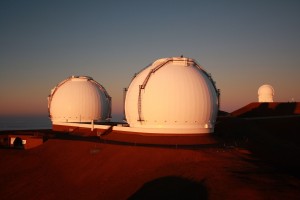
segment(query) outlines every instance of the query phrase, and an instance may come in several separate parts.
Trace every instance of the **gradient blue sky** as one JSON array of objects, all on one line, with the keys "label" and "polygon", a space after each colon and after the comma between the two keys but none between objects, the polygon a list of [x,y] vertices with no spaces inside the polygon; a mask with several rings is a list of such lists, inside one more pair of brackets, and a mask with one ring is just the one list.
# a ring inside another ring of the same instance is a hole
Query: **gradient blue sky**
[{"label": "gradient blue sky", "polygon": [[183,55],[197,60],[213,77],[221,91],[221,110],[232,111],[244,105],[257,100],[257,91],[260,85],[267,83],[272,85],[275,89],[275,101],[281,101],[300,100],[300,11],[300,1],[296,0],[277,1],[273,0],[205,1],[180,0],[166,1],[162,0],[134,1],[80,1],[2,0],[0,4],[0,115],[12,115],[47,114],[47,97],[53,87],[61,81],[72,75],[86,75],[91,76],[105,87],[113,99],[113,116],[122,113],[123,103],[123,88],[128,86],[133,74],[158,58]]}]

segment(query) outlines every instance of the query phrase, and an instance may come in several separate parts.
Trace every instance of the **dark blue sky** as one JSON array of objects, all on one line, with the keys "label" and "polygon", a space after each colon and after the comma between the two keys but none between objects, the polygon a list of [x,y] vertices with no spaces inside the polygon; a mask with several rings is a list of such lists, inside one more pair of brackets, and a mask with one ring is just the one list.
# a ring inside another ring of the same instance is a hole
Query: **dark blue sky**
[{"label": "dark blue sky", "polygon": [[161,0],[141,1],[45,1],[20,0],[11,1],[0,1],[0,90],[1,94],[0,103],[0,114],[34,114],[47,112],[47,103],[46,98],[52,88],[59,82],[72,75],[89,75],[106,87],[113,99],[113,113],[120,113],[122,109],[122,88],[127,87],[133,74],[158,58],[183,55],[195,59],[212,75],[222,93],[221,102],[221,108],[230,111],[257,100],[257,90],[259,86],[265,83],[271,84],[275,89],[275,100],[279,101],[300,100],[299,78],[300,70],[300,11],[300,1],[271,1],[266,0],[256,1],[245,0],[235,1],[194,1],[190,0],[182,1],[165,1]]}]

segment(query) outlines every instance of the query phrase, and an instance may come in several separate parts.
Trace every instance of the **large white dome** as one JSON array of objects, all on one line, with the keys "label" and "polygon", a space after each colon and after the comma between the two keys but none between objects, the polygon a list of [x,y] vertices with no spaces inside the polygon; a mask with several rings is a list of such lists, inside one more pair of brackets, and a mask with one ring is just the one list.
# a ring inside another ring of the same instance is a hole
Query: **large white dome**
[{"label": "large white dome", "polygon": [[272,86],[267,84],[266,84],[259,87],[258,92],[258,101],[261,102],[273,102],[274,90]]},{"label": "large white dome", "polygon": [[48,108],[50,117],[53,122],[82,122],[101,121],[105,121],[109,120],[111,112],[111,98],[106,91],[104,87],[95,81],[91,77],[83,76],[72,76],[58,84],[56,87],[51,90],[51,93],[48,98]]},{"label": "large white dome", "polygon": [[218,92],[212,79],[193,59],[178,57],[160,59],[156,61],[139,73],[135,75],[127,90],[125,102],[125,111],[126,119],[130,127],[141,128],[148,128],[161,129],[161,133],[170,133],[176,129],[176,132],[189,133],[208,133],[213,132],[218,110]]}]

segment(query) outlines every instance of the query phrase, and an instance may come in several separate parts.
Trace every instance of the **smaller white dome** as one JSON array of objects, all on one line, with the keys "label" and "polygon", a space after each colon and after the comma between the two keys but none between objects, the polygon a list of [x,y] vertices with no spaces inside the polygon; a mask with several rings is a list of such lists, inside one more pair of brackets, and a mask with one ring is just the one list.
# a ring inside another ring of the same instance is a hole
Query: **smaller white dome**
[{"label": "smaller white dome", "polygon": [[93,78],[86,76],[71,76],[65,80],[60,83],[55,87],[51,90],[51,94],[48,97],[48,105],[49,115],[53,123],[54,122],[82,122],[101,121],[105,121],[109,120],[111,112],[111,98],[108,94],[103,86],[97,82],[93,80]]},{"label": "smaller white dome", "polygon": [[260,87],[259,86],[258,93],[258,101],[261,102],[273,102],[274,92],[274,90],[272,86],[267,84],[265,84]]}]

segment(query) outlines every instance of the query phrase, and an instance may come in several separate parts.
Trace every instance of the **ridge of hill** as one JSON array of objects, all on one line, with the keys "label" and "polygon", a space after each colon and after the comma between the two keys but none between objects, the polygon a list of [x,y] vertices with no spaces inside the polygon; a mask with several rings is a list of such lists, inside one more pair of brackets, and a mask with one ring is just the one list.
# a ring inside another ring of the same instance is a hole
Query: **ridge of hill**
[{"label": "ridge of hill", "polygon": [[249,104],[232,112],[231,111],[231,116],[238,117],[260,117],[277,116],[298,115],[300,114],[300,103],[298,102],[277,102],[265,103],[253,102]]}]

